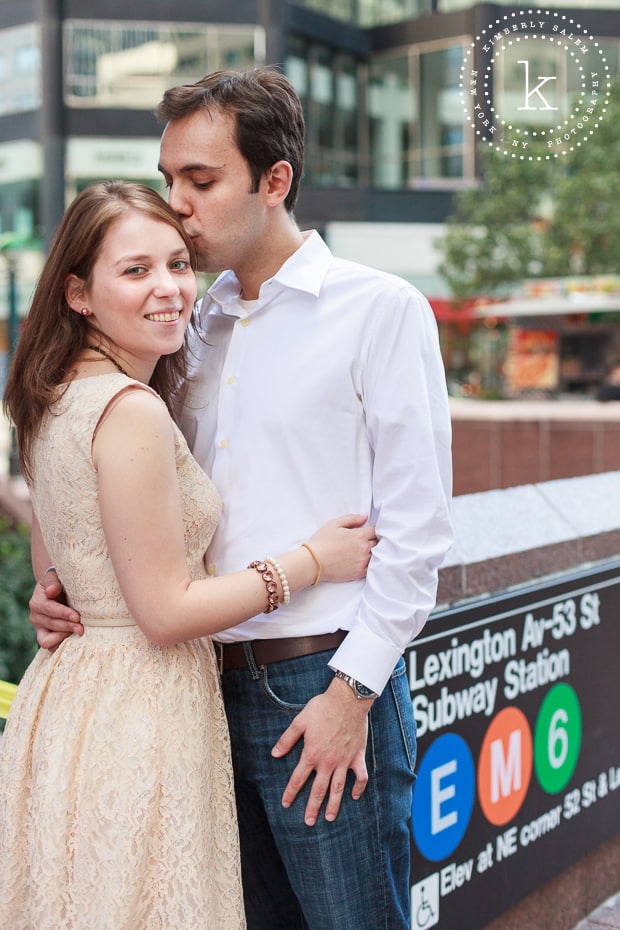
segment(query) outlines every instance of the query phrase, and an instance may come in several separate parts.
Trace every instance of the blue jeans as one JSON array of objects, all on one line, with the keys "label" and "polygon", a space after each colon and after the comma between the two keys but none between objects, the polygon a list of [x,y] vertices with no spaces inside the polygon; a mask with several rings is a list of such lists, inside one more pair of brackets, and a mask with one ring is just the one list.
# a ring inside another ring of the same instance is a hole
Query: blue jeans
[{"label": "blue jeans", "polygon": [[303,817],[309,789],[308,784],[288,811],[281,807],[281,796],[301,752],[301,741],[285,758],[273,759],[270,751],[280,735],[311,697],[325,690],[334,676],[327,665],[332,653],[324,653],[273,663],[262,668],[229,670],[223,673],[223,692],[230,729],[241,842],[242,868],[248,930],[409,930],[410,828],[416,745],[415,727],[404,660],[400,660],[380,698],[376,700],[369,714],[369,735],[366,759],[370,779],[361,800],[351,800],[353,777],[351,771],[337,820],[328,824],[321,815],[314,828],[304,825]]}]

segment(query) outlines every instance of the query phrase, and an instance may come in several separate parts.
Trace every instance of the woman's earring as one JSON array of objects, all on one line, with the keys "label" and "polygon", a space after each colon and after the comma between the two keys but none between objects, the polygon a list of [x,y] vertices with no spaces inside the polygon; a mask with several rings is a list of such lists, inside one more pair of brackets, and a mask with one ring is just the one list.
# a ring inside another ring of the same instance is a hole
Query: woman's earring
[{"label": "woman's earring", "polygon": [[89,309],[85,307],[81,309],[81,314],[84,316],[88,316],[90,313]]}]

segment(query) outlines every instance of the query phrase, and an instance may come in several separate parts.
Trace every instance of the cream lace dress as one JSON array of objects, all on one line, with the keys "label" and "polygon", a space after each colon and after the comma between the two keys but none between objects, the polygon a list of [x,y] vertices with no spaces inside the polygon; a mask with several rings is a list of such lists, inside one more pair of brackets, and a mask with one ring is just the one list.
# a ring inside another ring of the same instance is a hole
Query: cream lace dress
[{"label": "cream lace dress", "polygon": [[[244,926],[237,830],[227,727],[212,646],[207,639],[166,647],[152,646],[131,620],[114,576],[102,530],[90,447],[95,427],[108,402],[128,384],[124,375],[112,374],[72,382],[53,415],[47,417],[35,448],[33,501],[46,545],[73,606],[80,612],[86,627],[83,637],[71,636],[53,654],[40,650],[21,682],[0,747],[0,929],[5,930],[241,930]],[[204,577],[203,555],[221,512],[220,498],[176,431],[176,461],[184,508],[186,558],[192,580]]]}]

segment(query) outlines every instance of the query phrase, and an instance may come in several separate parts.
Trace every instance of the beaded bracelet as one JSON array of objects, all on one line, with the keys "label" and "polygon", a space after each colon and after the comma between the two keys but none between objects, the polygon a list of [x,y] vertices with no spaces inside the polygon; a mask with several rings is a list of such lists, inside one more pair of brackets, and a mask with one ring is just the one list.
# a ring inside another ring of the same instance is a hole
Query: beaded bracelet
[{"label": "beaded bracelet", "polygon": [[269,556],[264,560],[272,565],[279,576],[282,588],[283,596],[282,602],[284,606],[288,605],[290,601],[290,589],[287,578],[280,564],[273,557]]},{"label": "beaded bracelet", "polygon": [[267,607],[263,612],[268,614],[277,609],[279,604],[278,586],[274,579],[273,573],[265,561],[259,561],[255,560],[247,566],[250,569],[255,569],[261,576],[265,584],[268,602]]}]

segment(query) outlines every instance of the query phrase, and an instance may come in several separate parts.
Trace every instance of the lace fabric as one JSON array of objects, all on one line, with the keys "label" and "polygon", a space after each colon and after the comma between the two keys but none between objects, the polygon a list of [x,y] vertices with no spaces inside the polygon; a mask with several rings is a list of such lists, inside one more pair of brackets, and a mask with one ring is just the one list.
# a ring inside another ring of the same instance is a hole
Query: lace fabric
[{"label": "lace fabric", "polygon": [[[208,638],[165,648],[151,645],[136,626],[88,626],[83,637],[71,636],[52,654],[40,650],[21,681],[0,747],[0,927],[12,930],[241,930],[245,928],[228,732],[213,649]],[[102,618],[129,616],[109,563],[97,508],[96,481],[90,455],[90,436],[105,404],[128,382],[119,374],[73,382],[58,408],[61,415],[48,418],[35,457],[33,501],[49,551],[65,583],[71,603],[87,615]],[[177,433],[177,462],[184,506],[187,561],[192,578],[204,577],[203,555],[222,508],[217,494]]]}]

